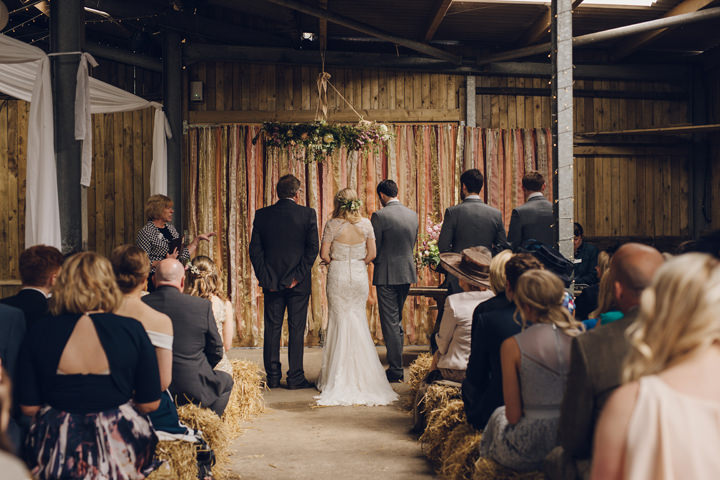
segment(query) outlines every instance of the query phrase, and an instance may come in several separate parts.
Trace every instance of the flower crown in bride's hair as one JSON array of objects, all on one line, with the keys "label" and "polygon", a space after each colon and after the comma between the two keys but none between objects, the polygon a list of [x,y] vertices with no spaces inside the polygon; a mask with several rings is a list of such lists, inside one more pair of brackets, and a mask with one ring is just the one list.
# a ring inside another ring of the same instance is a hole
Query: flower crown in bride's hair
[{"label": "flower crown in bride's hair", "polygon": [[343,202],[340,203],[340,207],[345,210],[353,212],[355,212],[359,211],[360,207],[361,207],[362,203],[359,199],[354,199],[356,200],[347,200]]}]

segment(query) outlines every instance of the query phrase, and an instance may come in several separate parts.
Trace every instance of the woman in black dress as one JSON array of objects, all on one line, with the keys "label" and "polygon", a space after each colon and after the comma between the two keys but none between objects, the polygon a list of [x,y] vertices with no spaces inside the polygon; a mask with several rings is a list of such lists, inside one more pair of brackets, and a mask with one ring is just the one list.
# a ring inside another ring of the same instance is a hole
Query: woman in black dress
[{"label": "woman in black dress", "polygon": [[154,455],[157,438],[147,414],[157,409],[160,402],[160,381],[155,351],[141,323],[133,319],[113,314],[122,301],[122,295],[116,283],[111,264],[107,259],[94,252],[83,252],[70,257],[65,263],[53,288],[50,303],[50,316],[38,320],[29,331],[21,350],[18,368],[19,400],[23,413],[35,418],[26,442],[26,458],[34,477],[40,479],[143,479],[157,467]]}]

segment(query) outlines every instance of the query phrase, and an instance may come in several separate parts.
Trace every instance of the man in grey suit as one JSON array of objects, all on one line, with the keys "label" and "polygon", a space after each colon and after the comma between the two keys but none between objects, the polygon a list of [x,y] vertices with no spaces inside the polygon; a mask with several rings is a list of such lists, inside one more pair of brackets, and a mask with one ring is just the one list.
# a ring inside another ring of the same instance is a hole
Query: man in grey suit
[{"label": "man in grey suit", "polygon": [[373,283],[376,287],[382,331],[385,341],[389,366],[386,372],[389,382],[403,381],[402,349],[403,345],[402,311],[409,291],[410,284],[418,281],[413,252],[417,238],[418,226],[417,214],[400,203],[397,198],[398,188],[394,180],[382,180],[377,187],[377,193],[384,208],[372,214],[371,221],[376,239],[377,254],[374,263]]},{"label": "man in grey suit", "polygon": [[552,203],[543,196],[546,186],[545,179],[538,171],[529,171],[522,177],[522,185],[523,193],[526,203],[513,209],[508,234],[508,239],[514,249],[530,239],[534,239],[552,248],[555,243],[552,227],[554,220]]},{"label": "man in grey suit", "polygon": [[625,317],[609,324],[598,327],[572,339],[570,365],[564,398],[562,403],[558,437],[559,446],[554,449],[545,460],[545,472],[548,478],[572,480],[589,476],[594,430],[600,413],[610,395],[621,384],[622,364],[630,348],[625,332],[635,319],[642,292],[651,283],[656,271],[663,264],[663,257],[656,249],[642,244],[628,243],[619,248],[612,258],[609,273],[611,277],[615,302]]},{"label": "man in grey suit", "polygon": [[183,293],[185,277],[185,271],[181,263],[175,259],[170,258],[160,261],[156,268],[154,279],[156,291],[141,298],[150,307],[169,316],[172,322],[174,334],[173,345],[173,358],[171,392],[179,404],[192,403],[211,409],[220,416],[227,405],[233,384],[233,378],[228,373],[212,370],[223,357],[223,344],[216,325],[211,304],[208,300]]}]

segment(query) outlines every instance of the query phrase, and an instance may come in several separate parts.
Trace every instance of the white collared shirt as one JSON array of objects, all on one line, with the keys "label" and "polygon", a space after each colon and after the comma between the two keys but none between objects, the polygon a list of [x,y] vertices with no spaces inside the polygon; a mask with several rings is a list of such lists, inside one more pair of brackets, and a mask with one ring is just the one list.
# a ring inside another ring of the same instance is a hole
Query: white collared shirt
[{"label": "white collared shirt", "polygon": [[480,200],[480,196],[477,194],[470,194],[472,195],[467,195],[464,199],[464,200],[473,199]]},{"label": "white collared shirt", "polygon": [[544,196],[542,192],[535,192],[528,196],[527,200],[529,200],[536,197],[544,197]]},{"label": "white collared shirt", "polygon": [[41,293],[45,298],[50,298],[50,294],[49,294],[44,291],[40,289],[35,287],[28,286],[26,287],[21,288],[21,290],[34,290]]}]

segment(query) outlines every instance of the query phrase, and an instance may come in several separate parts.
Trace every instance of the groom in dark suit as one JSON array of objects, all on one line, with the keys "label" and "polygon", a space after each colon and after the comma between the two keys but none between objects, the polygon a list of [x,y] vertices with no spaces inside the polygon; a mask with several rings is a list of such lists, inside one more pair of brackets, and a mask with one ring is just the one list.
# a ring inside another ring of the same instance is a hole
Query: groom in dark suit
[{"label": "groom in dark suit", "polygon": [[384,208],[372,214],[371,221],[376,239],[377,254],[374,263],[373,284],[376,286],[381,326],[387,350],[387,358],[389,365],[386,375],[390,383],[403,380],[402,352],[403,346],[402,312],[409,290],[410,284],[417,282],[417,276],[413,253],[418,231],[418,219],[416,213],[401,204],[397,198],[398,190],[396,183],[391,180],[384,180],[378,184],[377,193]]},{"label": "groom in dark suit", "polygon": [[249,250],[251,262],[264,295],[264,326],[265,330],[263,352],[268,388],[279,388],[282,373],[279,348],[284,314],[287,308],[289,337],[288,346],[289,369],[287,373],[287,388],[294,389],[315,387],[304,377],[303,362],[304,334],[306,325],[308,304],[311,288],[311,270],[318,254],[319,244],[316,213],[314,209],[296,204],[300,194],[300,181],[292,175],[284,175],[278,182],[276,189],[279,200],[275,204],[256,211]]}]

